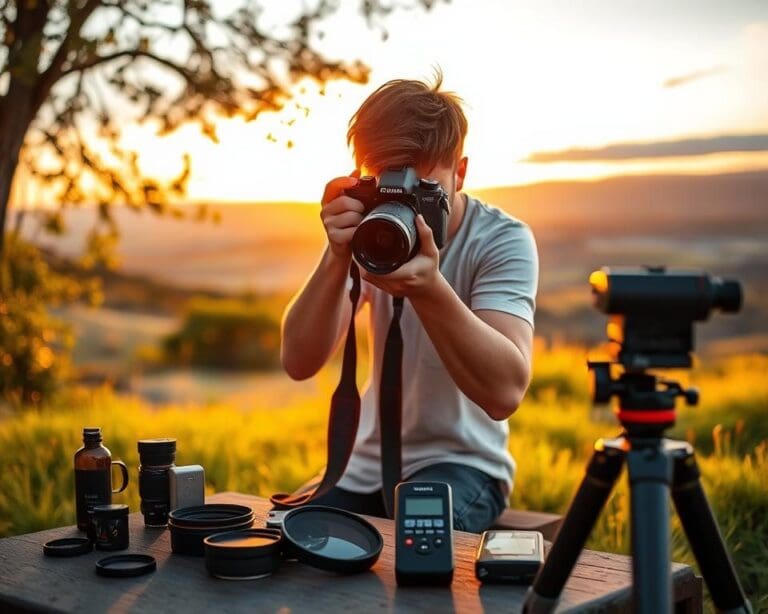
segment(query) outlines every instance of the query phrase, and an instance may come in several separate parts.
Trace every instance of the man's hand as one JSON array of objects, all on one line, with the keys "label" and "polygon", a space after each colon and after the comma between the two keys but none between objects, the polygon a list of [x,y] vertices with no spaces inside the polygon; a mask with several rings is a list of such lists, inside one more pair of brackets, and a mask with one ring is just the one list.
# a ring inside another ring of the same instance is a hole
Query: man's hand
[{"label": "man's hand", "polygon": [[432,231],[421,214],[415,218],[420,242],[420,250],[412,259],[391,273],[384,275],[371,274],[361,267],[361,277],[382,290],[394,296],[412,297],[428,295],[440,279],[439,264],[439,252],[434,240]]},{"label": "man's hand", "polygon": [[354,233],[363,218],[364,206],[360,201],[345,195],[343,191],[358,184],[359,171],[354,171],[351,176],[334,178],[326,186],[322,201],[322,208],[320,216],[328,239],[330,250],[334,256],[348,263],[351,257],[351,249],[350,244]]}]

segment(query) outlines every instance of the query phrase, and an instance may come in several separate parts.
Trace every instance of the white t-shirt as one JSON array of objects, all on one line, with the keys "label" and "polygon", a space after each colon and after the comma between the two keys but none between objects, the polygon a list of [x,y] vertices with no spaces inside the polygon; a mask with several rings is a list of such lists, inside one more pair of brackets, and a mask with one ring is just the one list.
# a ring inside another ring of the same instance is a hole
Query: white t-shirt
[{"label": "white t-shirt", "polygon": [[[515,464],[508,450],[509,427],[507,421],[495,421],[461,392],[447,371],[409,301],[405,299],[401,321],[403,340],[402,387],[402,465],[404,478],[430,465],[445,462],[457,463],[476,468],[499,480],[507,493],[512,489]],[[498,209],[468,197],[465,214],[457,233],[440,249],[440,271],[463,302],[472,310],[495,310],[518,316],[533,325],[538,275],[538,257],[533,235],[528,226]],[[384,346],[392,314],[392,297],[369,283],[363,282],[361,298],[371,305],[370,327],[373,371],[362,396],[360,424],[352,454],[345,473],[337,486],[354,492],[371,493],[382,487],[378,414],[378,397]]]}]

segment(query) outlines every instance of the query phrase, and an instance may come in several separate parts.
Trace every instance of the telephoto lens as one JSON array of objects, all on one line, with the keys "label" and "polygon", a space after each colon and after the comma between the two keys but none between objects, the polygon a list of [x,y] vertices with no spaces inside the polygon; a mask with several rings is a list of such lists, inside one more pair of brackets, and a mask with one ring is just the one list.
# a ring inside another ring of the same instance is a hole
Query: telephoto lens
[{"label": "telephoto lens", "polygon": [[176,440],[168,437],[158,439],[147,439],[138,441],[138,450],[140,459],[139,474],[139,492],[141,500],[140,508],[143,515],[146,527],[166,527],[170,505],[169,470],[175,465]]}]

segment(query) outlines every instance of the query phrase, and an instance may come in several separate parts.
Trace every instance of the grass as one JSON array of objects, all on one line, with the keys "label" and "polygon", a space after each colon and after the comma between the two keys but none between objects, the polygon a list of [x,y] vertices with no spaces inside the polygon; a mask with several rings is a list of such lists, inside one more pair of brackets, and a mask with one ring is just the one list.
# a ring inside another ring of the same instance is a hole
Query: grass
[{"label": "grass", "polygon": [[[0,535],[5,536],[74,523],[72,456],[80,444],[82,426],[100,425],[113,458],[125,460],[131,471],[131,482],[126,492],[114,498],[138,510],[136,442],[138,438],[172,436],[178,440],[177,464],[202,464],[206,471],[206,487],[210,492],[234,490],[266,496],[295,488],[324,465],[328,400],[336,381],[332,373],[322,372],[318,394],[306,396],[276,411],[264,406],[243,410],[226,405],[152,407],[136,399],[118,398],[111,390],[74,391],[55,405],[0,417]],[[768,455],[768,356],[755,355],[724,359],[679,375],[701,388],[701,406],[678,410],[678,424],[669,435],[695,442],[703,484],[742,581],[756,610],[768,610]],[[595,439],[617,435],[620,429],[610,413],[590,407],[583,351],[571,348],[538,349],[533,383],[525,403],[511,419],[510,447],[519,465],[511,504],[516,507],[563,513],[580,482]],[[627,480],[622,476],[590,539],[588,547],[624,553],[630,552]],[[695,564],[677,518],[672,514],[672,553],[674,560]]]}]

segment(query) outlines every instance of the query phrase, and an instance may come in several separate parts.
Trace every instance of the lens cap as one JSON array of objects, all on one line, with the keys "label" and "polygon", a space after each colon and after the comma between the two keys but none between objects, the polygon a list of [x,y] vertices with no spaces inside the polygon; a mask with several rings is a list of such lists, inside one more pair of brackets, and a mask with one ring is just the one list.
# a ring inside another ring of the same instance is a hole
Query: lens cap
[{"label": "lens cap", "polygon": [[52,540],[44,544],[43,551],[46,556],[57,557],[73,557],[91,552],[93,548],[93,544],[89,538],[74,537],[76,538],[65,538]]},{"label": "lens cap", "polygon": [[126,554],[124,555],[116,555],[103,558],[96,562],[96,573],[102,576],[111,577],[134,577],[153,572],[156,570],[156,561],[153,556],[138,554]]},{"label": "lens cap", "polygon": [[361,517],[345,510],[324,506],[304,506],[290,511],[284,516],[282,529],[285,547],[289,555],[294,555],[299,561],[324,570],[344,574],[358,573],[369,569],[378,559],[383,547],[383,538],[375,527]]}]

